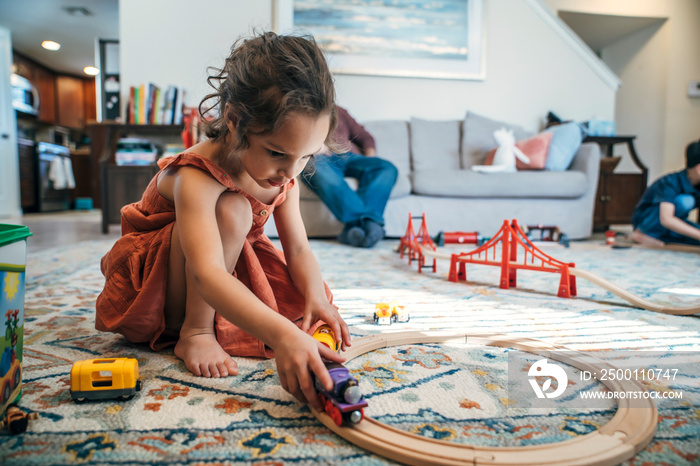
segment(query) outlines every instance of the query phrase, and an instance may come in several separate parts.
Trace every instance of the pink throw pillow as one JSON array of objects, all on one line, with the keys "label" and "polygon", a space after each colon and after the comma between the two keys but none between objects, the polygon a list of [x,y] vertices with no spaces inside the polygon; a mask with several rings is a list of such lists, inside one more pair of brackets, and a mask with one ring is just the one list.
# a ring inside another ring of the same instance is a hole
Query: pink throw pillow
[{"label": "pink throw pillow", "polygon": [[[545,131],[527,139],[516,142],[516,146],[530,159],[530,164],[525,164],[516,157],[516,166],[517,170],[544,170],[549,149],[553,135],[552,131]],[[492,165],[496,150],[494,147],[488,154],[484,164],[487,165]]]}]

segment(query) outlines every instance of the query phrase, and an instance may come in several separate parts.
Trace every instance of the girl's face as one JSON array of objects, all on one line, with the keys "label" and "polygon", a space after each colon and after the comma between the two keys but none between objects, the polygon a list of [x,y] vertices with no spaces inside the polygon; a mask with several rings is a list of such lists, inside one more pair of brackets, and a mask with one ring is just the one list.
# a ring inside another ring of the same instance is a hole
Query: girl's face
[{"label": "girl's face", "polygon": [[248,135],[249,147],[241,152],[241,159],[244,169],[258,185],[265,189],[275,189],[281,187],[300,174],[314,154],[321,150],[330,128],[330,114],[325,114],[315,117],[297,113],[293,113],[288,116],[277,132],[265,135]]}]

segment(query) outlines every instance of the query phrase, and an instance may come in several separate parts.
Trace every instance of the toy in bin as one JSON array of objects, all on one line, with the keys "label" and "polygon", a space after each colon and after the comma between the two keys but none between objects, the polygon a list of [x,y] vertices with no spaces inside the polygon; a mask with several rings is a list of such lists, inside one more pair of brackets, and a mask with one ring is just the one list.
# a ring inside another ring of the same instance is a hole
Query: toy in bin
[{"label": "toy in bin", "polygon": [[410,318],[409,312],[404,308],[406,307],[395,302],[391,302],[389,303],[377,303],[375,307],[374,318],[374,323],[381,325],[391,325],[391,323],[402,322],[408,322]]},{"label": "toy in bin", "polygon": [[78,361],[73,365],[70,375],[70,394],[74,401],[81,402],[88,400],[118,399],[123,400],[131,400],[136,392],[141,390],[141,383],[139,379],[138,362],[135,358],[103,358]]}]

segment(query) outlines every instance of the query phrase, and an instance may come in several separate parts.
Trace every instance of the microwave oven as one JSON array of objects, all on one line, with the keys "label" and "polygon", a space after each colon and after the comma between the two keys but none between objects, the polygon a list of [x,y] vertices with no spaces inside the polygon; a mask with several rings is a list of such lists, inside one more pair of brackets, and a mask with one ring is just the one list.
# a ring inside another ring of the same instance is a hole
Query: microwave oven
[{"label": "microwave oven", "polygon": [[15,110],[31,115],[38,115],[39,111],[39,105],[40,101],[38,91],[34,85],[27,79],[17,74],[11,74],[11,81],[12,105]]}]

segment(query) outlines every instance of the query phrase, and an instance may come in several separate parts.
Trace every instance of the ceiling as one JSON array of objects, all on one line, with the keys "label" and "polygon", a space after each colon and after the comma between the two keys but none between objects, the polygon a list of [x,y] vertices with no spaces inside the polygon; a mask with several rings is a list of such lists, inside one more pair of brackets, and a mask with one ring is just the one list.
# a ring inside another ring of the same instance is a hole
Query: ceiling
[{"label": "ceiling", "polygon": [[663,22],[667,18],[649,17],[621,16],[583,13],[561,10],[557,12],[560,18],[595,52],[598,53],[604,48],[633,33],[655,24]]},{"label": "ceiling", "polygon": [[[95,66],[95,39],[118,39],[119,32],[118,13],[118,0],[0,0],[0,26],[10,30],[13,49],[55,71],[84,77],[83,68],[89,65]],[[43,49],[40,43],[45,40],[52,40],[61,44],[60,50],[54,52]],[[86,9],[89,15],[82,14],[82,9]],[[72,14],[68,10],[79,10]]]}]

